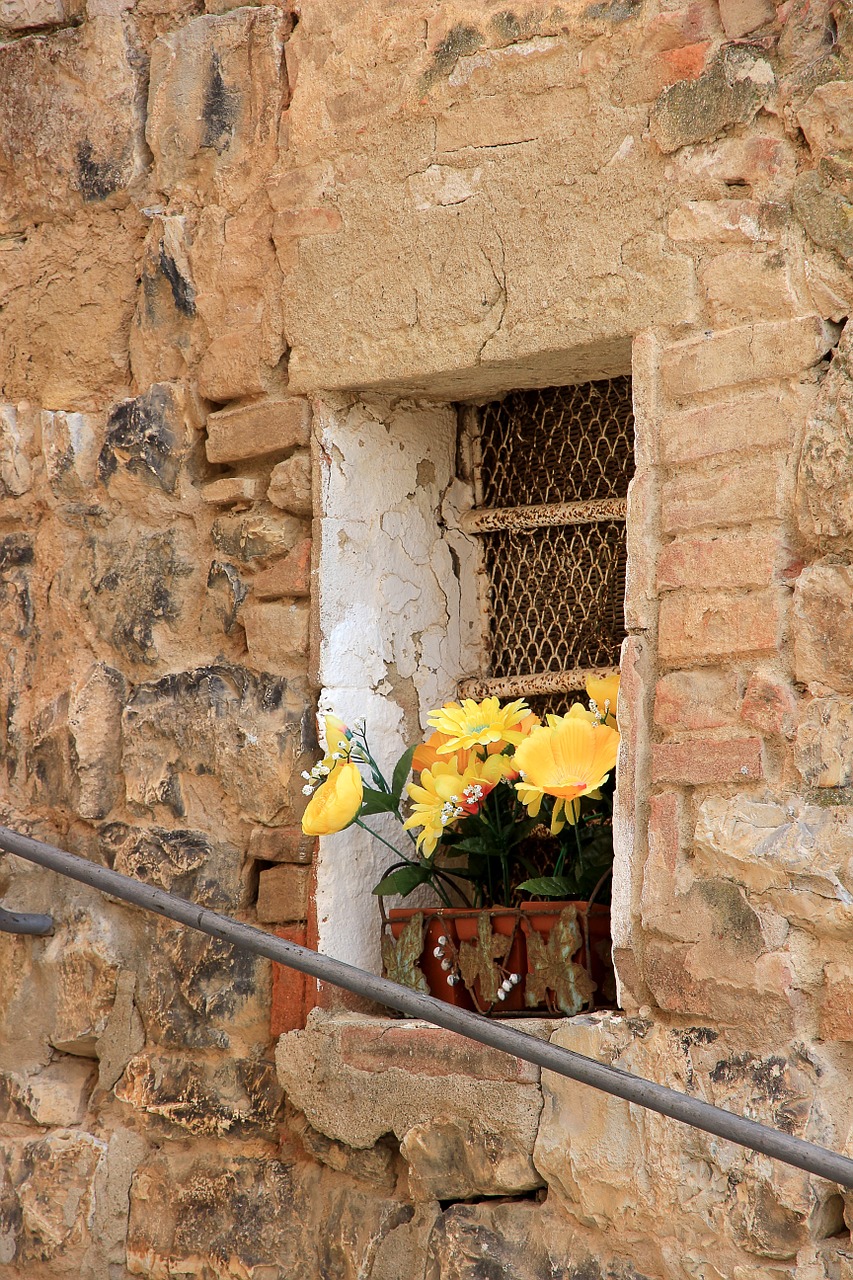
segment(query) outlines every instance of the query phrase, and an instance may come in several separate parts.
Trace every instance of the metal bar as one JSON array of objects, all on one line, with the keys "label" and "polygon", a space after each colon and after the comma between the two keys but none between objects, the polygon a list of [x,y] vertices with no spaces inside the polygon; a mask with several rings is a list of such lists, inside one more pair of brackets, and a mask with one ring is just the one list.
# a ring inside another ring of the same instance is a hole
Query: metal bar
[{"label": "metal bar", "polygon": [[833,1151],[714,1106],[680,1092],[543,1041],[493,1020],[449,1005],[349,965],[284,940],[46,844],[0,826],[0,848],[125,901],[409,1015],[417,1017],[546,1069],[847,1187],[853,1187],[853,1161]]},{"label": "metal bar", "polygon": [[526,697],[539,694],[554,694],[584,690],[588,678],[602,678],[619,673],[619,666],[610,667],[582,668],[559,672],[550,672],[502,677],[470,677],[459,682],[458,687],[461,696],[478,700],[488,697],[511,698]]},{"label": "metal bar", "polygon": [[585,524],[616,520],[625,521],[627,513],[627,498],[605,498],[582,501],[547,504],[538,504],[506,508],[474,508],[463,513],[458,521],[462,531],[469,534],[478,534],[509,529],[523,530],[544,527]]},{"label": "metal bar", "polygon": [[49,936],[53,934],[53,919],[50,915],[31,913],[10,912],[0,906],[0,932],[31,936]]}]

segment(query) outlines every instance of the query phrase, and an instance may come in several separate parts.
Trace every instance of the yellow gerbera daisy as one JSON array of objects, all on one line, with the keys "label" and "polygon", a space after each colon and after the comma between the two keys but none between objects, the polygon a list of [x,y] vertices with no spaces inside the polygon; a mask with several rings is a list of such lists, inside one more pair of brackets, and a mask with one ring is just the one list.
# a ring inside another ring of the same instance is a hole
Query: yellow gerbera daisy
[{"label": "yellow gerbera daisy", "polygon": [[344,829],[358,816],[363,797],[363,783],[359,770],[354,763],[348,761],[335,765],[324,782],[315,791],[304,813],[302,820],[302,829],[305,834],[316,836],[333,834]]},{"label": "yellow gerbera daisy", "polygon": [[523,699],[514,701],[502,707],[497,697],[489,697],[478,703],[468,698],[459,703],[447,703],[440,709],[429,714],[427,722],[445,736],[447,740],[435,749],[440,756],[448,756],[460,749],[469,750],[478,746],[500,749],[507,745],[517,745],[525,739],[527,726],[521,727],[529,709]]},{"label": "yellow gerbera daisy", "polygon": [[427,857],[431,856],[442,839],[446,828],[458,819],[476,812],[494,786],[512,770],[512,762],[506,757],[495,755],[483,760],[472,758],[466,770],[462,773],[451,763],[439,762],[422,772],[420,783],[408,783],[407,790],[412,802],[412,813],[403,824],[406,829],[422,827],[416,843]]},{"label": "yellow gerbera daisy", "polygon": [[537,729],[516,749],[514,762],[522,777],[515,787],[531,818],[538,816],[543,798],[547,794],[556,797],[551,829],[556,832],[567,822],[573,823],[576,819],[574,801],[597,790],[606,780],[615,763],[620,739],[617,731],[604,725],[596,725],[579,716],[570,714],[564,717],[548,716],[548,726]]}]

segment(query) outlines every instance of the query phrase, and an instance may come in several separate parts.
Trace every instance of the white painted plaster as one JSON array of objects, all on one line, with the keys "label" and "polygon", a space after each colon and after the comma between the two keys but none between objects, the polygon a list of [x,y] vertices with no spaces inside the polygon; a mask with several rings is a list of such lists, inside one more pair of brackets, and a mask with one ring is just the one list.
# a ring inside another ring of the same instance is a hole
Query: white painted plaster
[{"label": "white painted plaster", "polygon": [[[459,512],[473,504],[469,489],[455,477],[457,419],[452,406],[344,398],[323,400],[315,406],[315,447],[320,478],[319,581],[319,673],[322,711],[332,710],[348,723],[364,718],[373,753],[388,773],[407,745],[421,734],[428,710],[455,695],[458,678],[482,669],[482,626],[476,587],[477,544],[455,528]],[[377,972],[379,966],[379,913],[371,889],[394,855],[356,826],[321,840],[317,866],[317,911],[320,951]],[[401,849],[408,840],[394,820],[371,818],[367,821]]]}]

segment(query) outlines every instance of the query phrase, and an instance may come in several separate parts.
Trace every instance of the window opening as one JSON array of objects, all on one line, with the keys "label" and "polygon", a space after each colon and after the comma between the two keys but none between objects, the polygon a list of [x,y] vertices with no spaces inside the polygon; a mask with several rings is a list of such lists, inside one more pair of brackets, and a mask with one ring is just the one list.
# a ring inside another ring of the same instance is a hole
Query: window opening
[{"label": "window opening", "polygon": [[624,633],[627,490],[634,469],[631,379],[625,376],[576,386],[514,392],[471,413],[467,424],[472,450],[475,507],[462,517],[463,529],[481,539],[488,622],[489,675],[461,682],[462,696],[526,697],[536,712],[565,711],[589,675],[615,671]]}]

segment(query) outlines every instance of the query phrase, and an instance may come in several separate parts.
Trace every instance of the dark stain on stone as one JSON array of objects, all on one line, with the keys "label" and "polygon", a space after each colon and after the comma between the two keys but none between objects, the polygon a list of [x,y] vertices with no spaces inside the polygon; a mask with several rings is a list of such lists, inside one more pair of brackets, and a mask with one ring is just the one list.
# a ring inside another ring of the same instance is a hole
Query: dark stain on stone
[{"label": "dark stain on stone", "polygon": [[120,188],[122,180],[120,167],[113,159],[103,160],[96,159],[90,142],[86,140],[78,144],[76,152],[77,184],[86,203],[103,201]]},{"label": "dark stain on stone", "polygon": [[193,570],[178,560],[171,531],[140,538],[129,544],[108,544],[93,535],[88,546],[93,560],[90,572],[91,595],[83,596],[104,634],[119,651],[135,661],[150,662],[157,658],[153,642],[153,627],[160,622],[171,622],[179,616],[180,608],[172,589],[176,578],[188,576]]},{"label": "dark stain on stone", "polygon": [[275,712],[281,709],[287,686],[283,678],[266,673],[254,674],[241,667],[224,664],[213,666],[206,666],[187,671],[169,674],[154,682],[139,686],[130,706],[143,707],[165,700],[181,703],[193,699],[200,699],[215,717],[230,717],[234,712],[234,695],[241,706],[253,707],[265,713]]},{"label": "dark stain on stone", "polygon": [[[721,51],[697,79],[679,81],[663,90],[655,102],[650,119],[652,135],[663,152],[670,153],[684,146],[712,139],[724,133],[730,126],[749,122],[767,98],[771,86],[754,82],[749,76],[755,58],[748,48],[728,46]],[[614,0],[614,4],[621,4],[624,0]]]},{"label": "dark stain on stone", "polygon": [[239,609],[249,592],[249,588],[241,578],[235,566],[227,562],[212,561],[207,580],[207,587],[213,601],[215,610],[226,635],[230,635],[236,626]]},{"label": "dark stain on stone", "polygon": [[642,0],[610,0],[610,3],[600,3],[589,6],[584,12],[584,17],[591,19],[605,20],[618,24],[635,17],[641,8]]},{"label": "dark stain on stone", "polygon": [[446,35],[433,52],[431,65],[421,78],[421,89],[426,90],[439,79],[450,75],[459,57],[473,54],[484,42],[484,37],[477,28],[458,22]]},{"label": "dark stain on stone", "polygon": [[571,1269],[568,1274],[567,1280],[602,1280],[602,1275],[599,1265],[591,1257]]},{"label": "dark stain on stone", "polygon": [[31,541],[26,535],[14,534],[0,539],[0,571],[33,564],[34,556],[33,545]]},{"label": "dark stain on stone", "polygon": [[13,635],[24,639],[30,635],[34,620],[34,609],[30,590],[28,569],[32,565],[34,557],[33,544],[27,535],[14,534],[0,539],[0,633],[7,639]]},{"label": "dark stain on stone", "polygon": [[159,248],[159,264],[161,272],[169,283],[176,308],[184,315],[188,317],[193,317],[196,311],[195,302],[195,291],[192,283],[182,276],[174,260],[166,251],[161,241]]},{"label": "dark stain on stone", "polygon": [[698,881],[697,887],[699,895],[718,917],[719,925],[715,932],[720,941],[736,944],[737,948],[752,955],[759,955],[764,949],[764,942],[758,918],[747,903],[739,887],[728,881],[718,880]]},{"label": "dark stain on stone", "polygon": [[213,148],[219,155],[230,146],[237,115],[239,96],[237,91],[227,86],[223,80],[219,55],[213,52],[205,88],[202,111],[203,131],[201,146]]},{"label": "dark stain on stone", "polygon": [[108,484],[122,462],[128,471],[170,493],[175,491],[180,464],[177,454],[178,442],[174,428],[175,404],[169,387],[154,384],[144,395],[121,402],[112,411],[109,418],[107,436],[98,461],[98,474],[102,483]]},{"label": "dark stain on stone", "polygon": [[748,1080],[755,1089],[759,1096],[769,1101],[778,1102],[790,1097],[791,1092],[788,1077],[788,1065],[785,1059],[775,1055],[762,1059],[756,1057],[747,1051],[719,1061],[710,1073],[710,1079],[716,1083],[731,1083],[741,1080]]}]

